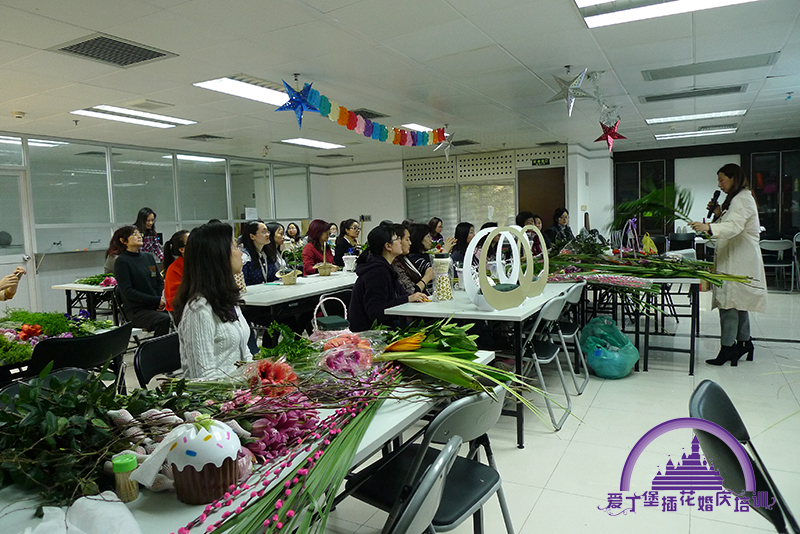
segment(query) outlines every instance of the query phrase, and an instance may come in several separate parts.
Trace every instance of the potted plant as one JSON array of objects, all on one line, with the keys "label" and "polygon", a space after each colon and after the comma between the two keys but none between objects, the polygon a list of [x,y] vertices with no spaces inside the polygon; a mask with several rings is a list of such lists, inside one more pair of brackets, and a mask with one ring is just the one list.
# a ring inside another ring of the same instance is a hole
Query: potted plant
[{"label": "potted plant", "polygon": [[284,285],[292,285],[296,284],[297,278],[298,275],[302,274],[302,270],[298,270],[298,266],[302,264],[302,249],[298,248],[294,248],[283,252],[282,256],[286,264],[286,268],[278,272],[277,275],[282,281]]}]

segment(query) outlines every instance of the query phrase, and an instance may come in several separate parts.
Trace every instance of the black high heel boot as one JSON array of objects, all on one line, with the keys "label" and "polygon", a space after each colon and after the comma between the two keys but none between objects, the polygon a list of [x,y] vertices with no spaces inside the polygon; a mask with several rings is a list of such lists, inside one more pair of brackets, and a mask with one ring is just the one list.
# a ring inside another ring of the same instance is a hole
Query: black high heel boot
[{"label": "black high heel boot", "polygon": [[738,341],[738,350],[741,355],[747,354],[746,361],[753,361],[754,350],[754,346],[751,338],[746,341]]},{"label": "black high heel boot", "polygon": [[737,362],[741,355],[738,351],[738,346],[736,345],[728,346],[722,345],[717,357],[713,359],[706,360],[707,364],[718,366],[721,366],[730,361],[732,366],[737,366]]}]

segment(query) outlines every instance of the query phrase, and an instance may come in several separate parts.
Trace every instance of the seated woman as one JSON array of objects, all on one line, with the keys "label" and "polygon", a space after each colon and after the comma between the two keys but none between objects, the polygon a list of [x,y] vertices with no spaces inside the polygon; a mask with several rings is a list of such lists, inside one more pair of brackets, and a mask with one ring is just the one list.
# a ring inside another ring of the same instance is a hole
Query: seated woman
[{"label": "seated woman", "polygon": [[435,243],[444,244],[444,238],[442,234],[443,226],[443,220],[437,217],[434,217],[429,220],[428,226],[432,242]]},{"label": "seated woman", "polygon": [[303,236],[298,225],[292,222],[287,225],[285,229],[285,240],[283,244],[281,252],[291,251],[302,246],[301,245]]},{"label": "seated woman", "polygon": [[[304,246],[302,253],[304,275],[317,274],[317,265],[324,262],[334,264],[333,253],[327,246],[330,224],[320,219],[316,219],[310,222],[307,235],[308,239],[308,243]],[[334,265],[335,270],[339,270]],[[323,257],[323,249],[325,251]]]},{"label": "seated woman", "polygon": [[575,239],[571,229],[568,225],[569,221],[569,214],[565,207],[555,209],[553,217],[553,225],[547,229],[544,235],[548,247],[558,243],[563,243]]},{"label": "seated woman", "polygon": [[270,242],[263,247],[262,251],[266,253],[268,263],[275,269],[276,273],[286,269],[287,265],[281,254],[281,250],[285,239],[285,233],[283,225],[275,221],[273,221],[266,224],[270,237]]},{"label": "seated woman", "polygon": [[[498,234],[488,246],[489,250],[487,257],[489,261],[494,261],[496,257],[497,246],[501,236]],[[475,248],[475,254],[476,258],[479,258],[483,248],[486,246],[486,240],[488,235],[481,238]],[[481,226],[481,230],[488,228],[494,228],[498,227],[498,223],[494,222],[486,222]]]},{"label": "seated woman", "polygon": [[191,232],[186,246],[184,276],[175,303],[175,311],[181,348],[181,360],[186,378],[221,379],[235,372],[235,362],[252,360],[248,346],[250,330],[239,308],[241,302],[233,274],[242,270],[242,253],[235,244],[232,227],[224,223],[209,223],[201,226]]},{"label": "seated woman", "polygon": [[369,329],[375,321],[386,325],[387,321],[384,311],[388,308],[408,302],[423,302],[427,297],[422,293],[418,292],[408,295],[399,283],[397,275],[391,264],[396,257],[402,254],[401,238],[395,233],[392,227],[380,225],[369,232],[368,238],[368,249],[358,259],[356,270],[357,278],[348,308],[351,331],[358,332]]},{"label": "seated woman", "polygon": [[126,239],[132,231],[130,226],[123,226],[115,231],[111,239],[105,255],[104,269],[104,273],[114,274],[114,266],[117,259],[126,249],[125,246],[121,243],[120,238],[125,234]]},{"label": "seated woman", "polygon": [[432,248],[432,241],[428,225],[420,224],[412,224],[409,230],[410,236],[410,242],[409,252],[406,258],[415,268],[420,273],[425,273],[432,265],[431,255],[427,252]]},{"label": "seated woman", "polygon": [[[540,216],[529,211],[521,211],[516,217],[515,222],[517,226],[523,227],[533,225],[537,226],[540,232],[542,232],[543,224],[542,220]],[[528,240],[534,255],[538,255],[542,253],[542,245],[538,236],[532,232],[528,232]]]},{"label": "seated woman", "polygon": [[343,255],[357,255],[361,252],[358,242],[358,236],[360,232],[360,224],[354,219],[348,219],[341,222],[342,231],[336,241],[334,259],[334,263],[340,267],[344,267]]},{"label": "seated woman", "polygon": [[258,221],[248,221],[242,231],[243,265],[242,271],[246,285],[256,285],[277,280],[278,264],[274,261],[270,263],[264,247],[270,243],[270,233],[265,223]]},{"label": "seated woman", "polygon": [[134,326],[150,331],[157,337],[168,334],[171,322],[170,316],[165,310],[166,301],[162,296],[164,282],[153,254],[140,251],[143,242],[142,235],[135,226],[126,226],[115,232],[125,249],[115,262],[114,271],[118,290],[121,296],[125,311]]},{"label": "seated woman", "polygon": [[178,230],[170,239],[164,247],[164,266],[166,270],[164,286],[165,309],[169,312],[174,312],[173,302],[178,291],[183,275],[184,261],[183,255],[188,237],[189,233],[187,230]]},{"label": "seated woman", "polygon": [[420,272],[415,266],[408,256],[411,248],[411,241],[409,229],[401,224],[396,224],[393,228],[397,236],[401,236],[402,254],[396,257],[392,264],[392,266],[398,274],[398,280],[408,295],[419,292],[428,294],[427,287],[429,283],[433,280],[434,272],[432,267],[428,267],[426,271]]},{"label": "seated woman", "polygon": [[[474,227],[471,223],[465,222],[461,222],[456,226],[455,233],[455,246],[451,254],[452,261],[461,264],[465,263],[465,254],[470,241],[474,238],[475,232]],[[475,263],[475,259],[473,256],[472,262]]]}]

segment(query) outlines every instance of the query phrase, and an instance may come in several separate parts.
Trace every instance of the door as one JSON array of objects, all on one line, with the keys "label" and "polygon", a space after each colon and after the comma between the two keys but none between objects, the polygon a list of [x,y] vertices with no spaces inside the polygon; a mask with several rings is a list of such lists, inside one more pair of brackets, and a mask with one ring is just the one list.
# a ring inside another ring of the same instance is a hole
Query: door
[{"label": "door", "polygon": [[[553,215],[555,210],[560,207],[565,207],[565,167],[556,167],[554,168],[532,169],[520,170],[518,174],[518,201],[519,211],[529,211],[540,216],[545,230],[553,224]],[[574,225],[579,224],[578,220],[570,222]]]},{"label": "door", "polygon": [[25,207],[28,205],[23,172],[9,171],[0,171],[0,278],[9,274],[18,266],[22,266],[29,273],[21,278],[16,294],[12,300],[0,302],[0,315],[5,315],[6,308],[22,308],[28,310],[34,309],[32,303],[36,302],[35,275],[28,211]]}]

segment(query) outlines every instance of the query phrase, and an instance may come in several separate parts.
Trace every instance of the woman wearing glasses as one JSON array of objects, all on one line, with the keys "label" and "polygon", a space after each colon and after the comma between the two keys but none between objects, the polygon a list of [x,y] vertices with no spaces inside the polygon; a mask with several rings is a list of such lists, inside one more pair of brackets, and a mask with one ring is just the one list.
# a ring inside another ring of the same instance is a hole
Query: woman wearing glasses
[{"label": "woman wearing glasses", "polygon": [[408,295],[398,281],[398,276],[392,265],[394,259],[403,253],[401,238],[391,226],[380,225],[369,232],[368,239],[368,250],[361,254],[357,262],[356,273],[358,277],[354,286],[348,310],[351,330],[357,332],[369,329],[375,321],[386,325],[388,320],[384,313],[387,308],[408,302],[422,302],[428,299],[423,293],[418,292]]},{"label": "woman wearing glasses", "polygon": [[280,265],[274,261],[270,261],[265,247],[270,243],[270,233],[266,224],[260,221],[251,221],[246,224],[242,234],[243,260],[243,273],[246,285],[256,285],[277,280],[277,273]]},{"label": "woman wearing glasses", "polygon": [[360,224],[354,219],[348,219],[341,222],[341,233],[336,241],[335,248],[334,263],[340,267],[344,267],[343,255],[357,255],[361,252],[358,242],[358,238],[360,231]]},{"label": "woman wearing glasses", "polygon": [[151,253],[155,256],[158,263],[163,262],[164,257],[162,245],[159,241],[155,226],[156,215],[152,209],[145,207],[139,210],[136,221],[134,224],[142,235],[143,240],[143,244],[141,248],[141,252],[147,252]]}]

